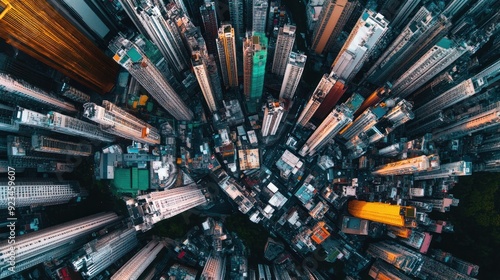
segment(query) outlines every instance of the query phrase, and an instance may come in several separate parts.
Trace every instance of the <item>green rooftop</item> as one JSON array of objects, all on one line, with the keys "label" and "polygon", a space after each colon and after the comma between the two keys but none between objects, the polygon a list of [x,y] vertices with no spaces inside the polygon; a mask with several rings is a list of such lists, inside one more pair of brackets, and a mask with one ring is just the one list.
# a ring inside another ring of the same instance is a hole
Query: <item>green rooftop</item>
[{"label": "green rooftop", "polygon": [[135,167],[131,168],[115,168],[114,179],[112,182],[112,185],[118,193],[125,193],[136,194],[140,190],[147,190],[149,187],[149,170],[145,169],[139,169]]},{"label": "green rooftop", "polygon": [[135,63],[139,62],[142,58],[141,54],[134,48],[132,46],[127,52],[127,54],[134,63]]},{"label": "green rooftop", "polygon": [[448,49],[452,47],[453,43],[453,41],[445,37],[441,39],[436,45],[445,49]]}]

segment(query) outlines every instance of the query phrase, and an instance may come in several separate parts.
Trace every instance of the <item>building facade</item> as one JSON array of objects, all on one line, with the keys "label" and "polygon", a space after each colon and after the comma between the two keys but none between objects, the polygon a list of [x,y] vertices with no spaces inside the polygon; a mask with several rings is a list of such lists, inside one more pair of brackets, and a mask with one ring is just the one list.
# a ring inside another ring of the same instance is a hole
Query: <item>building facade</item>
[{"label": "building facade", "polygon": [[252,24],[251,28],[247,26],[247,30],[252,30],[252,32],[257,33],[266,34],[266,27],[268,11],[268,1],[266,0],[253,0],[252,11],[253,9],[252,18]]},{"label": "building facade", "polygon": [[96,276],[117,261],[127,253],[137,246],[138,242],[136,235],[137,234],[134,228],[126,228],[112,231],[104,235],[85,244],[81,250],[72,258],[71,263],[75,271],[79,271],[85,278],[90,279]]},{"label": "building facade", "polygon": [[52,7],[48,2],[41,2],[33,0],[18,2],[4,2],[0,5],[3,11],[0,22],[0,36],[8,43],[83,85],[102,94],[108,92],[114,87],[119,69],[116,65],[113,65],[112,60],[91,41]]},{"label": "building facade", "polygon": [[255,113],[260,105],[261,100],[264,88],[264,83],[266,67],[267,55],[268,50],[267,47],[268,41],[264,33],[254,33],[252,34],[248,33],[248,35],[244,42],[243,49],[243,55],[244,59],[243,64],[244,73],[243,77],[244,79],[243,92],[247,101],[247,108],[250,113]]},{"label": "building facade", "polygon": [[[15,206],[18,207],[32,207],[54,205],[62,204],[70,202],[73,199],[86,197],[88,195],[87,191],[78,184],[78,182],[72,181],[58,181],[36,180],[31,179],[29,180],[16,180],[15,197],[16,197]],[[0,182],[1,189],[0,200],[0,209],[8,209],[8,197],[7,190],[8,182]]]},{"label": "building facade", "polygon": [[194,186],[186,186],[151,193],[144,195],[138,196],[134,199],[131,199],[126,202],[131,218],[136,230],[141,230],[144,232],[152,228],[154,224],[162,220],[167,219],[195,207],[206,203],[206,199],[204,194],[201,190]]},{"label": "building facade", "polygon": [[158,55],[156,47],[144,38],[140,36],[128,39],[119,34],[110,44],[109,47],[111,51],[115,52],[114,60],[128,71],[168,113],[178,120],[192,120],[193,114],[172,86],[167,77],[168,73],[162,71],[162,67],[166,67],[165,65],[161,66],[161,59]]},{"label": "building facade", "polygon": [[113,142],[114,138],[113,136],[100,130],[99,127],[93,124],[85,122],[75,118],[67,116],[57,112],[51,111],[47,114],[43,114],[17,106],[14,120],[19,124],[39,128],[45,129],[68,135],[76,136],[80,136],[88,139],[106,142]]},{"label": "building facade", "polygon": [[[76,248],[80,244],[76,241],[85,236],[120,219],[115,213],[100,213],[50,227],[23,235],[16,238],[15,247],[16,264],[15,268],[16,272],[20,272],[43,262],[62,257]],[[8,243],[8,239],[0,242],[0,280],[14,273],[8,270],[10,253],[12,245]]]},{"label": "building facade", "polygon": [[83,116],[99,124],[102,129],[107,132],[121,137],[143,143],[154,144],[160,144],[160,135],[157,129],[145,122],[128,113],[114,104],[106,100],[103,101],[103,106],[99,106],[94,103],[88,103],[84,104],[84,109]]},{"label": "building facade", "polygon": [[379,41],[388,29],[389,22],[380,14],[370,11],[365,10],[351,32],[332,65],[332,71],[335,72],[338,77],[346,81],[351,80],[358,72],[377,46]]},{"label": "building facade", "polygon": [[216,40],[218,37],[218,30],[219,28],[217,14],[215,4],[215,2],[204,1],[206,2],[199,8],[202,19],[204,30],[205,39],[207,47],[208,52],[213,55],[217,55],[217,49]]},{"label": "building facade", "polygon": [[20,103],[24,101],[35,103],[35,104],[40,103],[41,106],[44,106],[67,112],[75,113],[77,110],[75,106],[70,103],[57,98],[40,89],[37,88],[21,80],[15,79],[6,74],[0,73],[0,90],[2,90],[2,94],[0,98],[6,102],[12,102],[12,101]]},{"label": "building facade", "polygon": [[278,100],[274,100],[270,98],[265,106],[261,132],[263,137],[275,135],[280,125],[284,112],[283,103],[279,102]]},{"label": "building facade", "polygon": [[307,56],[301,53],[291,52],[287,60],[283,81],[280,91],[279,98],[284,99],[292,100],[294,96],[301,79],[305,67]]},{"label": "building facade", "polygon": [[236,44],[237,38],[235,33],[235,29],[229,24],[223,24],[219,29],[218,34],[218,38],[216,41],[220,66],[221,68],[223,81],[226,88],[238,86],[238,71],[236,49]]},{"label": "building facade", "polygon": [[312,38],[311,49],[313,49],[315,53],[320,54],[328,52],[341,32],[344,26],[357,4],[357,0],[352,1],[346,0],[325,0],[323,4],[319,18],[315,25]]},{"label": "building facade", "polygon": [[279,28],[279,30],[275,50],[272,67],[272,73],[276,74],[279,76],[283,76],[285,73],[289,58],[292,51],[295,40],[296,32],[296,26],[292,25],[285,24],[284,26]]},{"label": "building facade", "polygon": [[303,156],[307,155],[311,156],[315,154],[319,150],[323,147],[347,125],[352,121],[352,113],[349,109],[342,105],[336,107],[318,127],[308,139],[299,152],[299,154]]},{"label": "building facade", "polygon": [[324,74],[310,98],[308,102],[305,106],[297,120],[297,124],[301,127],[304,127],[308,123],[327,95],[334,84],[335,84],[336,80],[331,73],[330,75]]},{"label": "building facade", "polygon": [[164,247],[164,245],[161,241],[152,240],[142,249],[137,253],[118,270],[110,279],[113,280],[129,279],[130,280],[137,280],[146,269],[155,259],[159,253]]}]

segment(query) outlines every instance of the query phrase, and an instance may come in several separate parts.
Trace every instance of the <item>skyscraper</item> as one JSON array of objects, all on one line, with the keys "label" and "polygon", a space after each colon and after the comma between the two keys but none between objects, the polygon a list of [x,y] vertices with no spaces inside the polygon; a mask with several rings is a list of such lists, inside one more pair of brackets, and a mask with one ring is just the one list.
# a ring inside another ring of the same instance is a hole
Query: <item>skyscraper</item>
[{"label": "skyscraper", "polygon": [[418,173],[419,172],[424,172],[431,169],[431,164],[430,160],[432,159],[433,155],[429,156],[422,155],[424,156],[420,156],[401,160],[389,163],[376,167],[372,174],[382,176],[398,175]]},{"label": "skyscraper", "polygon": [[440,169],[424,172],[414,174],[414,180],[426,180],[440,178],[449,178],[453,176],[466,176],[472,174],[472,162],[459,161],[445,164],[440,164]]},{"label": "skyscraper", "polygon": [[[383,83],[394,76],[398,75],[401,71],[405,71],[415,59],[421,51],[426,51],[435,38],[439,38],[440,34],[450,26],[449,21],[444,17],[440,16],[440,9],[432,1],[427,5],[421,7],[402,31],[401,33],[389,46],[373,65],[366,74],[368,81],[375,83]],[[409,1],[412,2],[419,2],[417,1]]]},{"label": "skyscraper", "polygon": [[85,86],[100,93],[107,93],[113,88],[119,69],[110,59],[76,28],[61,15],[47,2],[41,2],[33,0],[25,1],[1,1],[0,6],[2,10],[0,18],[0,36],[8,43],[67,76]]},{"label": "skyscraper", "polygon": [[71,261],[71,263],[75,271],[79,271],[85,278],[93,278],[103,271],[112,264],[113,264],[127,253],[137,246],[138,241],[137,240],[135,228],[125,228],[123,229],[118,229],[101,236],[85,244],[82,249],[78,251]]},{"label": "skyscraper", "polygon": [[218,34],[218,38],[216,41],[220,66],[221,68],[223,81],[226,88],[231,87],[238,87],[238,76],[236,52],[236,42],[235,31],[230,24],[223,24],[219,29]]},{"label": "skyscraper", "polygon": [[205,39],[207,47],[209,53],[213,55],[217,55],[217,49],[216,40],[218,37],[218,22],[216,10],[214,2],[210,2],[209,0],[205,0],[205,4],[199,7],[203,23]]},{"label": "skyscraper", "polygon": [[468,98],[476,93],[472,79],[467,79],[454,87],[444,92],[438,96],[427,103],[419,107],[415,110],[415,114],[422,117],[431,115],[443,109],[451,106],[455,104],[464,99]]},{"label": "skyscraper", "polygon": [[126,202],[131,218],[136,230],[141,230],[144,232],[152,228],[154,224],[160,221],[174,216],[197,206],[204,204],[206,200],[205,196],[201,190],[194,186],[186,186],[154,192],[144,195],[138,196],[134,199],[127,200]]},{"label": "skyscraper", "polygon": [[125,68],[148,92],[165,110],[178,120],[192,120],[193,114],[168,81],[168,74],[165,70],[166,65],[162,64],[162,60],[158,53],[157,48],[146,39],[140,36],[128,39],[119,34],[110,44],[109,47],[115,53],[114,60]]},{"label": "skyscraper", "polygon": [[90,144],[83,142],[75,142],[65,141],[58,139],[40,135],[32,135],[31,139],[32,145],[32,149],[39,152],[61,154],[65,155],[82,156],[88,156],[92,155],[92,147]]},{"label": "skyscraper", "polygon": [[217,255],[215,252],[211,252],[206,261],[203,271],[202,271],[200,280],[207,280],[224,279],[226,270],[226,259],[225,255]]},{"label": "skyscraper", "polygon": [[148,124],[125,111],[108,101],[104,100],[102,103],[103,107],[99,106],[94,103],[88,103],[84,104],[84,117],[100,124],[101,129],[109,133],[128,139],[143,143],[154,144],[160,144],[160,135],[157,129]]},{"label": "skyscraper", "polygon": [[371,55],[377,45],[378,42],[388,29],[389,22],[380,14],[370,11],[365,10],[354,27],[332,65],[332,71],[340,78],[346,81],[351,80],[358,72],[366,61]]},{"label": "skyscraper", "polygon": [[292,100],[303,73],[307,58],[307,56],[301,53],[291,52],[288,58],[284,74],[284,78],[282,84],[279,97],[282,99]]},{"label": "skyscraper", "polygon": [[318,21],[315,26],[312,38],[311,48],[318,54],[322,54],[328,52],[334,43],[357,4],[357,0],[352,1],[346,0],[325,0]]},{"label": "skyscraper", "polygon": [[[232,37],[236,40],[236,44],[240,45],[240,41],[245,35],[244,11],[244,0],[228,0],[228,6],[229,12],[231,25],[234,29]],[[219,39],[220,37],[220,28],[219,30]]]},{"label": "skyscraper", "polygon": [[[179,72],[180,72],[188,68],[188,58],[175,20],[171,14],[161,10],[159,6],[155,6],[150,1],[138,3],[136,1],[128,0],[119,0],[129,16],[136,25],[141,33],[153,42],[165,58],[174,69]],[[177,7],[171,4],[170,9],[179,12]]]},{"label": "skyscraper", "polygon": [[396,128],[414,118],[414,115],[412,111],[413,105],[409,102],[403,99],[396,103],[395,106],[390,109],[384,117],[377,122],[377,124],[367,129],[366,133],[368,137],[367,139],[369,143],[374,143],[379,141],[390,133]]},{"label": "skyscraper", "polygon": [[252,23],[251,30],[249,26],[247,29],[250,30],[255,33],[260,33],[265,34],[266,32],[266,26],[268,11],[268,0],[253,0],[253,6]]},{"label": "skyscraper", "polygon": [[0,95],[0,99],[6,102],[12,102],[20,104],[27,101],[37,105],[57,109],[66,112],[76,112],[77,110],[75,106],[52,95],[35,87],[30,85],[24,81],[15,79],[5,74],[0,73],[0,90],[2,90],[2,95]]},{"label": "skyscraper", "polygon": [[[67,203],[71,200],[79,197],[83,198],[88,195],[87,191],[79,186],[78,182],[72,181],[58,181],[26,179],[20,179],[15,181],[16,185],[14,197],[16,197],[15,206],[18,207],[30,207],[54,205]],[[7,182],[0,182],[0,209],[7,209],[8,203],[7,186],[8,186]]]},{"label": "skyscraper", "polygon": [[339,133],[340,136],[348,140],[357,135],[367,130],[375,125],[379,119],[383,117],[387,111],[384,107],[375,106],[366,110],[352,122],[352,123]]},{"label": "skyscraper", "polygon": [[352,111],[343,104],[336,107],[323,121],[308,139],[299,152],[299,154],[303,156],[307,155],[312,156],[319,150],[325,146],[333,137],[349,123],[352,121]]},{"label": "skyscraper", "polygon": [[461,119],[457,118],[456,121],[446,126],[433,131],[432,140],[440,142],[448,140],[460,138],[466,135],[486,129],[500,124],[500,102],[497,102],[481,108],[473,108],[472,112],[467,112],[468,118]]},{"label": "skyscraper", "polygon": [[393,85],[391,94],[395,97],[404,98],[412,93],[421,86],[427,82],[440,72],[446,68],[467,51],[467,44],[460,40],[453,40],[445,37],[440,40],[406,71],[395,80],[392,84]]},{"label": "skyscraper", "polygon": [[192,61],[193,69],[201,89],[206,102],[210,110],[213,112],[217,111],[217,105],[215,99],[214,92],[213,92],[209,77],[209,73],[207,67],[202,58],[200,54],[193,53],[191,60]]},{"label": "skyscraper", "polygon": [[281,120],[283,116],[284,106],[280,101],[269,98],[265,107],[263,120],[262,125],[262,137],[275,135],[279,127]]},{"label": "skyscraper", "polygon": [[401,3],[398,9],[395,13],[395,15],[393,19],[391,19],[390,24],[391,28],[398,30],[400,30],[401,26],[405,24],[408,18],[411,14],[414,9],[417,8],[420,3],[420,0],[404,0],[404,3]]},{"label": "skyscraper", "polygon": [[111,135],[102,131],[99,127],[93,124],[85,122],[75,118],[71,117],[52,111],[47,114],[43,114],[17,106],[14,119],[18,124],[39,128],[45,129],[68,135],[79,136],[89,139],[107,142],[114,142],[114,137]]},{"label": "skyscraper", "polygon": [[[215,69],[209,69],[210,63],[210,58],[207,51],[207,47],[199,29],[189,25],[184,33],[185,38],[189,47],[191,54],[191,63],[196,77],[203,94],[205,100],[211,112],[215,112],[217,109],[217,105],[214,88],[211,77],[210,71],[217,70]],[[215,84],[220,83],[220,81],[215,81]]]},{"label": "skyscraper", "polygon": [[335,75],[331,76],[336,80],[334,84],[328,93],[323,101],[314,114],[313,118],[321,121],[330,113],[337,104],[347,90],[347,86],[344,80],[340,79]]},{"label": "skyscraper", "polygon": [[80,238],[116,221],[120,218],[114,213],[100,213],[75,220],[33,232],[17,237],[14,245],[8,243],[8,240],[0,241],[0,280],[14,273],[7,269],[9,266],[9,258],[11,255],[12,245],[15,249],[15,254],[16,260],[15,271],[19,272],[48,260],[59,258],[69,253],[79,246],[79,242]]},{"label": "skyscraper", "polygon": [[164,244],[159,241],[154,240],[149,242],[146,246],[137,253],[118,270],[111,278],[111,280],[119,280],[123,279],[134,280],[138,279],[139,277],[146,269],[155,259],[160,251],[164,248]]},{"label": "skyscraper", "polygon": [[416,117],[426,117],[434,114],[474,95],[486,87],[500,79],[500,74],[498,70],[500,66],[500,60],[497,61],[483,70],[479,73],[470,78],[465,80],[448,90],[447,90],[415,110]]},{"label": "skyscraper", "polygon": [[407,248],[392,241],[381,241],[383,242],[371,243],[367,249],[367,253],[392,265],[406,273],[413,276],[417,276],[421,270],[423,266],[423,258],[421,254]]},{"label": "skyscraper", "polygon": [[275,50],[272,67],[272,73],[282,76],[285,74],[285,70],[287,66],[288,60],[294,44],[295,38],[296,26],[292,25],[285,24],[284,27],[280,27],[275,48]]},{"label": "skyscraper", "polygon": [[255,33],[251,34],[249,32],[245,41],[244,40],[243,52],[244,59],[243,63],[244,71],[244,84],[243,91],[247,101],[247,108],[250,113],[255,113],[260,105],[263,92],[265,74],[267,57],[267,44],[268,42],[266,36],[262,33]]},{"label": "skyscraper", "polygon": [[297,124],[302,127],[306,126],[306,125],[310,120],[325,98],[337,80],[333,77],[333,73],[329,74],[331,75],[324,74],[310,98],[308,102],[303,109],[298,119],[297,120]]}]

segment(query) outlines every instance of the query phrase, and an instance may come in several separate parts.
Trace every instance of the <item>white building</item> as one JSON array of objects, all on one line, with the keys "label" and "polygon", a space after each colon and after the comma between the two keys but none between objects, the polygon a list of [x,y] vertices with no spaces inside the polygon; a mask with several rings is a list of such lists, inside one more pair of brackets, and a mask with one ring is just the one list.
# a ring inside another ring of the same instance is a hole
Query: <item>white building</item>
[{"label": "white building", "polygon": [[130,228],[126,229],[119,229],[106,234],[85,244],[77,256],[74,257],[71,262],[74,269],[82,274],[86,278],[92,278],[96,276],[127,253],[137,246],[136,232],[134,228]]},{"label": "white building", "polygon": [[120,219],[115,213],[100,213],[54,226],[43,229],[20,236],[15,239],[15,244],[9,244],[7,239],[0,242],[0,279],[4,278],[13,274],[8,268],[10,267],[9,260],[12,253],[12,247],[15,247],[15,271],[18,273],[43,262],[59,258],[64,256],[74,250],[79,244],[77,241],[84,236],[98,230],[103,227]]},{"label": "white building", "polygon": [[139,30],[144,30],[149,39],[158,47],[163,56],[176,71],[180,72],[188,68],[188,61],[187,54],[179,33],[176,22],[159,9],[161,8],[154,5],[152,1],[143,1],[140,6],[134,0],[120,0],[120,2],[129,16],[134,22],[138,26]]},{"label": "white building", "polygon": [[302,76],[306,62],[307,56],[301,53],[291,52],[288,59],[284,73],[284,77],[279,96],[282,99],[287,99],[291,100],[295,94],[297,88]]},{"label": "white building", "polygon": [[161,242],[153,240],[148,243],[144,248],[137,253],[118,270],[111,278],[111,280],[122,280],[126,279],[129,280],[137,280],[140,276],[146,269],[154,260],[157,256],[160,251],[164,248],[164,244]]},{"label": "white building", "polygon": [[128,71],[155,100],[170,114],[178,120],[191,120],[193,117],[193,112],[187,106],[169,82],[165,68],[164,62],[161,58],[157,61],[152,61],[153,57],[148,57],[148,53],[152,55],[156,47],[145,38],[138,36],[130,40],[119,35],[109,44],[109,49],[116,53],[112,58]]},{"label": "white building", "polygon": [[160,144],[160,135],[157,129],[145,122],[137,118],[108,101],[104,100],[102,103],[103,107],[99,106],[94,103],[87,103],[83,105],[84,109],[83,116],[95,122],[99,123],[101,128],[107,132],[121,137],[142,143],[153,144]]},{"label": "white building", "polygon": [[396,80],[392,84],[391,93],[393,97],[397,97],[404,98],[412,93],[421,86],[427,82],[455,61],[467,51],[467,45],[462,41],[457,41],[444,37],[439,41],[429,50],[405,72]]},{"label": "white building", "polygon": [[[14,197],[15,195],[15,207],[30,207],[54,205],[68,203],[69,201],[78,197],[85,197],[88,195],[86,190],[80,187],[77,181],[55,181],[33,180],[16,180]],[[0,209],[8,209],[8,182],[0,182]]]},{"label": "white building", "polygon": [[388,29],[389,22],[380,14],[370,11],[364,11],[352,31],[332,65],[332,71],[335,72],[338,77],[346,81],[351,80],[358,72],[376,47],[379,41]]},{"label": "white building", "polygon": [[297,120],[297,124],[302,127],[303,127],[307,124],[321,104],[330,91],[330,90],[336,82],[337,80],[333,75],[333,71],[330,75],[324,74],[310,98],[308,102],[303,109],[298,119]]},{"label": "white building", "polygon": [[265,34],[266,30],[266,26],[268,11],[267,13],[268,7],[268,1],[266,0],[253,0],[253,4],[252,6],[253,10],[252,17],[252,26],[251,30],[256,33],[260,33]]},{"label": "white building", "polygon": [[17,106],[14,119],[19,124],[53,131],[68,135],[77,136],[81,136],[89,139],[107,142],[112,142],[116,139],[111,135],[102,131],[98,126],[90,123],[52,111],[47,114],[43,114]]},{"label": "white building", "polygon": [[223,81],[226,87],[238,87],[238,72],[236,50],[236,39],[235,30],[232,25],[228,24],[220,26],[218,33],[218,38],[216,41],[219,58]]},{"label": "white building", "polygon": [[347,125],[352,121],[352,112],[348,109],[341,105],[336,107],[325,119],[308,139],[299,152],[299,154],[303,156],[308,155],[313,156],[315,152],[319,150],[343,129]]},{"label": "white building", "polygon": [[270,98],[267,103],[264,110],[264,115],[261,132],[263,137],[275,135],[278,129],[282,119],[284,112],[283,103],[280,102],[271,98]]},{"label": "white building", "polygon": [[136,230],[141,230],[144,232],[152,228],[154,224],[162,220],[167,219],[195,207],[203,204],[207,201],[203,192],[195,186],[185,186],[154,192],[144,195],[138,196],[134,199],[127,200],[126,202],[131,218]]},{"label": "white building", "polygon": [[303,163],[299,158],[289,151],[285,149],[285,151],[278,161],[276,163],[277,168],[280,170],[280,176],[286,179],[292,174],[296,174],[302,167]]},{"label": "white building", "polygon": [[35,101],[51,107],[56,108],[63,111],[73,113],[78,111],[75,106],[70,103],[61,100],[40,89],[37,88],[21,80],[15,79],[6,74],[0,73],[0,90],[3,91],[0,99],[8,98],[10,96],[17,98],[26,99],[31,101]]}]

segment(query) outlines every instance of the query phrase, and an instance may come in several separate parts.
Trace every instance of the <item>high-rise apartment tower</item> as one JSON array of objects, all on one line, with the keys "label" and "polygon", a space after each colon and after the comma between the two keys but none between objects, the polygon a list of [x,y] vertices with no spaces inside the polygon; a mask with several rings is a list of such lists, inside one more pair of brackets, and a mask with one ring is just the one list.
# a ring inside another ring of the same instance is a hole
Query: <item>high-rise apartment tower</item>
[{"label": "high-rise apartment tower", "polygon": [[118,73],[119,68],[112,64],[112,60],[108,57],[74,26],[61,15],[46,1],[28,0],[24,1],[0,1],[0,36],[13,46],[87,87],[100,93],[109,92],[114,86]]},{"label": "high-rise apartment tower", "polygon": [[288,60],[294,44],[296,34],[296,26],[292,25],[285,24],[284,27],[280,27],[275,48],[274,59],[273,57],[272,73],[282,76],[284,75],[287,66]]}]

